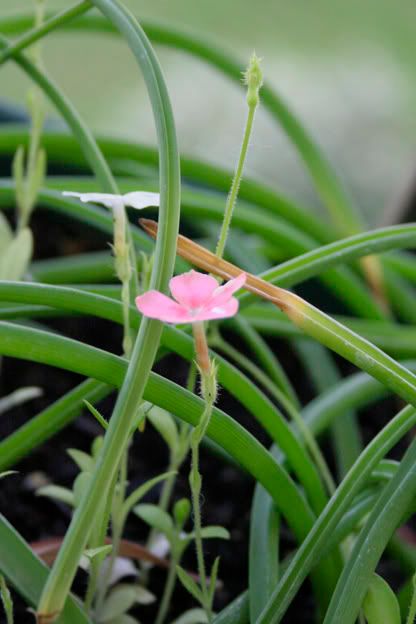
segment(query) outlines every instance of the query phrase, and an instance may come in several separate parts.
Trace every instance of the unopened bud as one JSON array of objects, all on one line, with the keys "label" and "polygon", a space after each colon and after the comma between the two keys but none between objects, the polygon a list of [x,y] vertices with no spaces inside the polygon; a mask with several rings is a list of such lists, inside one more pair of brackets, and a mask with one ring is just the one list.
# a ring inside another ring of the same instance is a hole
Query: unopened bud
[{"label": "unopened bud", "polygon": [[176,502],[173,509],[173,514],[177,524],[182,528],[185,524],[190,516],[191,510],[191,504],[189,500],[184,498]]},{"label": "unopened bud", "polygon": [[263,82],[263,77],[260,65],[261,59],[253,52],[248,65],[247,69],[244,73],[244,82],[247,86],[247,103],[249,107],[256,107],[259,102],[259,92]]}]

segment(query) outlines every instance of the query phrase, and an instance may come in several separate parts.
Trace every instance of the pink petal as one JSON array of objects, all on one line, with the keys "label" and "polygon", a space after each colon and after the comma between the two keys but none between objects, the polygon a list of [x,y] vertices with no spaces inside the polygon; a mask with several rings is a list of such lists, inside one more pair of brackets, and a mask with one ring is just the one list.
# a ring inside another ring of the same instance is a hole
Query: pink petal
[{"label": "pink petal", "polygon": [[185,308],[165,295],[154,290],[151,290],[136,298],[136,305],[139,311],[145,316],[151,318],[160,320],[169,323],[187,323],[193,321],[194,319]]},{"label": "pink petal", "polygon": [[214,277],[192,270],[188,272],[171,278],[169,285],[172,295],[180,304],[188,308],[198,308],[204,305],[210,298],[218,286],[218,283]]},{"label": "pink petal", "polygon": [[193,321],[203,321],[214,320],[224,318],[228,318],[234,316],[238,311],[239,303],[237,299],[232,296],[228,301],[223,304],[219,306],[215,304],[207,306],[199,312],[193,317]]},{"label": "pink petal", "polygon": [[222,286],[216,288],[209,303],[210,306],[213,305],[221,307],[229,300],[233,293],[240,289],[244,284],[246,280],[246,273],[242,273],[237,277],[230,280]]}]

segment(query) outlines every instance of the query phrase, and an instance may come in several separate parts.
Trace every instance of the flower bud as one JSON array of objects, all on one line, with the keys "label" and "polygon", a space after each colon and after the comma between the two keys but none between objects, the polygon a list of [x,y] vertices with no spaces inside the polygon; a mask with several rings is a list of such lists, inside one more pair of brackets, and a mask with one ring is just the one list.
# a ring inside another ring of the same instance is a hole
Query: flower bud
[{"label": "flower bud", "polygon": [[184,498],[176,502],[173,509],[173,514],[177,525],[181,528],[185,525],[190,515],[191,511],[191,504],[189,500]]},{"label": "flower bud", "polygon": [[263,82],[263,77],[260,65],[261,59],[253,52],[248,65],[247,69],[244,73],[244,82],[247,86],[247,103],[249,107],[256,107],[259,102],[259,92]]}]

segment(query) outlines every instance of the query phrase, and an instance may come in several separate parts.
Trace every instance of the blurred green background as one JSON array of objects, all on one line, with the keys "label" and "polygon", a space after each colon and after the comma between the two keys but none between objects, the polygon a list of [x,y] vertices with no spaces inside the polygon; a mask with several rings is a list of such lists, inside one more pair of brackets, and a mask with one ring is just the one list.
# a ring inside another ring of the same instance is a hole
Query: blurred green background
[{"label": "blurred green background", "polygon": [[[283,95],[321,146],[372,223],[378,223],[401,201],[416,169],[416,87],[415,72],[416,40],[415,34],[416,6],[414,0],[243,0],[212,0],[208,2],[184,0],[126,0],[126,4],[139,16],[199,32],[235,54],[245,63],[253,49],[262,57],[265,76]],[[144,88],[135,64],[128,51],[115,37],[78,34],[53,34],[44,46],[45,65],[97,133],[124,137],[147,143],[154,143],[154,128]],[[207,67],[171,50],[160,48],[160,55],[173,101],[181,149],[209,161],[232,167],[238,154],[245,114],[243,93]],[[314,193],[293,149],[282,134],[272,125],[266,112],[259,110],[249,154],[248,173],[265,180],[312,206],[318,206]],[[19,70],[10,65],[0,71],[1,97],[23,102],[29,84]],[[0,0],[0,16],[31,10],[33,0]],[[51,9],[69,6],[66,0],[50,0],[46,6]]]}]

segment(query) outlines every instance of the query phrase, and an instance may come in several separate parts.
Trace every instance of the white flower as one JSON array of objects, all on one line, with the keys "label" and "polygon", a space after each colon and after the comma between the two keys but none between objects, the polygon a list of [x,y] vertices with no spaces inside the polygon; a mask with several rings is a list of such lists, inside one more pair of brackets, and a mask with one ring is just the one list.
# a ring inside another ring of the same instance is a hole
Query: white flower
[{"label": "white flower", "polygon": [[100,193],[80,193],[64,191],[62,195],[67,196],[74,197],[85,203],[91,202],[101,204],[110,209],[117,210],[121,204],[127,207],[131,207],[140,210],[152,206],[160,206],[160,197],[159,193],[147,192],[141,192],[139,191],[127,193],[123,195]]}]

